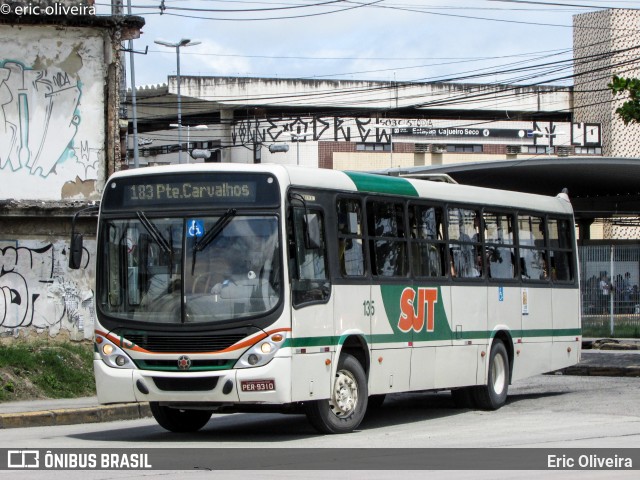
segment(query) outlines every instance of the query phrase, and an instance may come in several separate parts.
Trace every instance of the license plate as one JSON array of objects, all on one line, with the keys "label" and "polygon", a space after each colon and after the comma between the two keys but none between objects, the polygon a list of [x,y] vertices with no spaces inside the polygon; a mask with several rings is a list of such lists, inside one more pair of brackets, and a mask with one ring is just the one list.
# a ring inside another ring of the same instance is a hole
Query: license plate
[{"label": "license plate", "polygon": [[254,392],[271,391],[275,390],[275,380],[252,380],[250,381],[241,381],[241,391],[246,392]]}]

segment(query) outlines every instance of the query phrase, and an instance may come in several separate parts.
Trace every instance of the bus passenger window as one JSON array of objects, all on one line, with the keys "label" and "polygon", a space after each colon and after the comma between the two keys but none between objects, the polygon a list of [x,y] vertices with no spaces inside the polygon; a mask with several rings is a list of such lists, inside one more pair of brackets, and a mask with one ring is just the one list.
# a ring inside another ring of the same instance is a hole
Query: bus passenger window
[{"label": "bus passenger window", "polygon": [[572,234],[573,224],[565,219],[549,219],[548,223],[550,254],[551,280],[556,281],[570,282],[574,280],[573,265]]},{"label": "bus passenger window", "polygon": [[367,205],[367,214],[368,234],[370,239],[372,274],[385,277],[403,277],[408,274],[407,253],[404,219],[404,207],[402,203],[391,203],[387,201],[369,201]]},{"label": "bus passenger window", "polygon": [[340,271],[343,276],[362,276],[365,272],[362,224],[362,211],[360,201],[356,199],[343,198],[338,200],[337,205],[338,227],[338,242]]},{"label": "bus passenger window", "polygon": [[443,241],[443,214],[441,208],[418,205],[411,205],[409,209],[409,221],[411,236],[411,262],[414,273],[417,277],[438,277],[446,275],[447,270],[444,265],[445,259],[445,245]]},{"label": "bus passenger window", "polygon": [[526,215],[518,215],[518,226],[519,248],[521,275],[523,280],[527,281],[546,281],[549,279],[547,258],[545,226],[544,218],[540,216]]},{"label": "bus passenger window", "polygon": [[503,279],[511,279],[515,278],[515,250],[513,228],[513,216],[510,214],[488,212],[483,212],[486,253],[487,274],[490,278]]},{"label": "bus passenger window", "polygon": [[451,275],[460,278],[478,278],[483,276],[483,261],[480,226],[480,215],[478,211],[460,208],[448,208],[448,232],[450,241],[449,246],[451,257]]}]

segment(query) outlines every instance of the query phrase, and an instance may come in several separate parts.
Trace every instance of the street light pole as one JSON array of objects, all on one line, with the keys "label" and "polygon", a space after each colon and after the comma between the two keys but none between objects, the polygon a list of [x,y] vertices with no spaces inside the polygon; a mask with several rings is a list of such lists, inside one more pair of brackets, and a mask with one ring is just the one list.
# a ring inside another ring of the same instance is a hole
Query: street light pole
[{"label": "street light pole", "polygon": [[[191,148],[190,143],[190,126],[189,124],[185,127],[187,127],[187,152],[189,153]],[[194,129],[201,130],[207,130],[209,126],[202,124],[201,125],[197,125],[193,127]],[[168,126],[173,127],[178,127],[179,129],[180,125],[178,124],[171,124]],[[186,163],[189,163],[188,159]]]},{"label": "street light pole", "polygon": [[191,46],[200,44],[202,42],[193,42],[189,39],[182,38],[179,42],[173,43],[157,40],[153,40],[156,44],[176,49],[177,67],[177,105],[178,127],[178,142],[179,146],[178,155],[178,163],[182,163],[182,153],[181,132],[182,126],[181,103],[181,92],[180,69],[180,48],[183,47]]},{"label": "street light pole", "polygon": [[306,140],[306,137],[310,135],[310,133],[294,133],[290,132],[289,135],[291,138],[291,140],[296,142],[297,160],[297,165],[300,165],[299,148],[300,139]]}]

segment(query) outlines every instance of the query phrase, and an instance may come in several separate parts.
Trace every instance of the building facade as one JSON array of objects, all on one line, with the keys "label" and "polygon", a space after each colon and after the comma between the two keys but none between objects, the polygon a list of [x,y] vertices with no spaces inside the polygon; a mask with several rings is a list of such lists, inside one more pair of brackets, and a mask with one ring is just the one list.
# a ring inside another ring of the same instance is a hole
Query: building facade
[{"label": "building facade", "polygon": [[[614,74],[638,77],[640,72],[636,59],[640,45],[640,11],[613,9],[574,16],[574,87],[364,81],[182,76],[180,80],[183,116],[182,150],[205,149],[213,151],[209,161],[295,163],[324,168],[373,169],[506,159],[524,159],[543,156],[558,158],[569,155],[591,155],[613,157],[640,157],[640,125],[626,125],[614,114],[625,98],[614,98],[607,85]],[[169,125],[176,123],[177,78],[172,76],[166,85],[138,89],[138,114],[142,132],[139,144],[143,165],[177,162],[177,130]],[[288,152],[270,153],[269,146],[287,143]]]},{"label": "building facade", "polygon": [[613,75],[624,77],[640,77],[640,64],[637,59],[640,52],[640,10],[631,10],[611,9],[588,14],[576,15],[573,23],[574,63],[574,72],[576,79],[573,89],[574,121],[588,124],[595,123],[601,126],[603,156],[640,158],[640,124],[625,125],[615,112],[626,99],[622,96],[614,97],[607,85],[611,82]]},{"label": "building facade", "polygon": [[[84,269],[72,271],[67,268],[69,236],[72,216],[80,209],[99,200],[107,175],[120,168],[119,93],[119,69],[121,40],[138,37],[144,21],[138,17],[98,17],[91,13],[93,2],[81,1],[52,2],[32,0],[28,2],[11,2],[12,13],[0,16],[0,137],[0,263],[0,336],[17,336],[31,332],[46,332],[52,336],[62,331],[75,338],[91,338],[93,334],[93,258],[95,254],[95,220],[80,222],[79,229],[88,233],[83,260]],[[43,14],[34,8],[47,8],[76,7],[73,14]]]}]

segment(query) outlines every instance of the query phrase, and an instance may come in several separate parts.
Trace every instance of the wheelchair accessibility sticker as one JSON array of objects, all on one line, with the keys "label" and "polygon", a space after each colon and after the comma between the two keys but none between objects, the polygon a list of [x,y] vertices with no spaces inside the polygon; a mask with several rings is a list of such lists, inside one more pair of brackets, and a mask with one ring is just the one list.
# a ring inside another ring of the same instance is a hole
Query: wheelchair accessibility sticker
[{"label": "wheelchair accessibility sticker", "polygon": [[189,219],[187,226],[187,237],[199,237],[203,236],[205,232],[204,227],[204,221],[197,219]]}]

